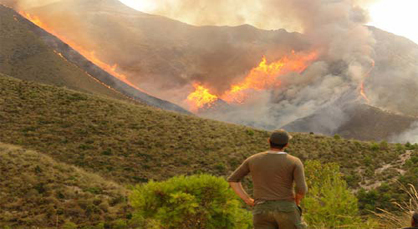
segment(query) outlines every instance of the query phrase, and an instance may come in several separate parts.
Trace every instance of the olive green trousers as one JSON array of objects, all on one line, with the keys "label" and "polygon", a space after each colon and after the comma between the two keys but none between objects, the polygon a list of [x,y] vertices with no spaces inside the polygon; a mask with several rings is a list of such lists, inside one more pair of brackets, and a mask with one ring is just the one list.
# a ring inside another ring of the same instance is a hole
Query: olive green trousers
[{"label": "olive green trousers", "polygon": [[301,213],[294,202],[282,201],[266,201],[255,205],[253,212],[253,223],[255,229],[306,229],[307,225],[303,221],[301,217]]}]

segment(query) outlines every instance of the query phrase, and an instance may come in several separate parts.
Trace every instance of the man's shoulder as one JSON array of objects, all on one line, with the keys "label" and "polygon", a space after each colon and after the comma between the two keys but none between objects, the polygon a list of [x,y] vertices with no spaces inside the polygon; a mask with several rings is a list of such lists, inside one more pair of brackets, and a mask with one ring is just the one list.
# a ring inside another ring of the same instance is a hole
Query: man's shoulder
[{"label": "man's shoulder", "polygon": [[263,151],[265,152],[260,152],[252,155],[247,158],[246,160],[248,161],[256,159],[264,156],[267,155],[268,151]]},{"label": "man's shoulder", "polygon": [[[247,158],[248,161],[254,160],[265,157],[267,155],[272,154],[268,152],[270,151],[265,151],[261,152],[254,154]],[[295,163],[296,164],[300,164],[302,163],[300,159],[298,157],[288,154],[286,154],[286,159]],[[282,158],[281,160],[283,160]]]},{"label": "man's shoulder", "polygon": [[289,159],[294,161],[297,162],[301,162],[301,161],[298,157],[288,154],[287,154]]}]

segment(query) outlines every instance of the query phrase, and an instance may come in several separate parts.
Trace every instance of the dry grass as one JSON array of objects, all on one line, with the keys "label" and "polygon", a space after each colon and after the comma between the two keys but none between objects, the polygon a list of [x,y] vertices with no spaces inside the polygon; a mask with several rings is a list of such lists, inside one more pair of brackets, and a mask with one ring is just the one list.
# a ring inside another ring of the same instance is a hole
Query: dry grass
[{"label": "dry grass", "polygon": [[388,229],[408,227],[412,226],[411,225],[411,220],[413,212],[418,210],[418,193],[414,185],[408,185],[407,187],[399,183],[398,184],[404,192],[408,194],[409,200],[399,203],[395,202],[394,205],[398,207],[398,211],[394,212],[390,212],[380,208],[381,212],[375,214],[380,220],[381,224],[381,228]]},{"label": "dry grass", "polygon": [[17,147],[0,143],[0,166],[1,170],[0,183],[0,227],[6,226],[23,228],[36,227],[46,228],[53,227],[60,227],[66,223],[72,222],[80,226],[95,225],[102,222],[110,223],[116,220],[125,218],[127,209],[125,198],[127,191],[117,184],[105,180],[99,176],[86,172],[81,169],[58,162],[47,156],[34,151],[27,150]]}]

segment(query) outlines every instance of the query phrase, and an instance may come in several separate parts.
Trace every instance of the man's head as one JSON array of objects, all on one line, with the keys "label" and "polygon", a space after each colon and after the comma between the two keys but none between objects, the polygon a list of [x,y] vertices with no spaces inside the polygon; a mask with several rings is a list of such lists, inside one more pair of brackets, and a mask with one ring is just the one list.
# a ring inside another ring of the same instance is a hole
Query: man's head
[{"label": "man's head", "polygon": [[412,223],[411,221],[412,227],[418,227],[418,212],[414,211],[416,212],[413,212],[412,217]]},{"label": "man's head", "polygon": [[287,147],[290,139],[292,138],[289,133],[282,129],[275,131],[271,134],[271,135],[269,139],[270,147],[271,149],[275,149],[282,150],[286,147]]}]

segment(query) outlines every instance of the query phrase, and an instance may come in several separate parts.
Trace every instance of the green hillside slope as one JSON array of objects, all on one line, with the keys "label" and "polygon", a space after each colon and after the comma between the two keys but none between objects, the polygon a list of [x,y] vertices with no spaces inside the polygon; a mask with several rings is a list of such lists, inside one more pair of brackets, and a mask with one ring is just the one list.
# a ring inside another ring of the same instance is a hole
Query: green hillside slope
[{"label": "green hillside slope", "polygon": [[[20,145],[47,153],[57,160],[82,167],[122,183],[135,183],[151,179],[160,180],[180,174],[192,174],[200,172],[207,172],[217,175],[226,175],[248,156],[268,148],[268,132],[235,125],[168,112],[144,106],[132,105],[128,103],[96,97],[64,89],[17,80],[2,76],[0,80],[0,141]],[[379,144],[306,134],[295,134],[289,152],[304,159],[318,159],[324,162],[338,162],[353,188],[359,187],[363,180],[364,184],[386,176],[384,169],[379,176],[375,176],[374,171],[393,162],[393,169],[402,169],[402,162],[396,163],[404,156],[408,158],[405,147],[384,143]],[[390,174],[395,177],[400,174]]]},{"label": "green hillside slope", "polygon": [[113,182],[107,181],[96,175],[88,173],[78,168],[54,161],[53,159],[38,152],[26,150],[18,147],[0,143],[0,166],[1,170],[0,183],[0,228],[7,226],[14,228],[61,228],[65,224],[75,223],[80,226],[87,225],[96,225],[102,222],[107,222],[111,223],[123,218],[127,207],[125,199],[126,195],[126,190]]}]

